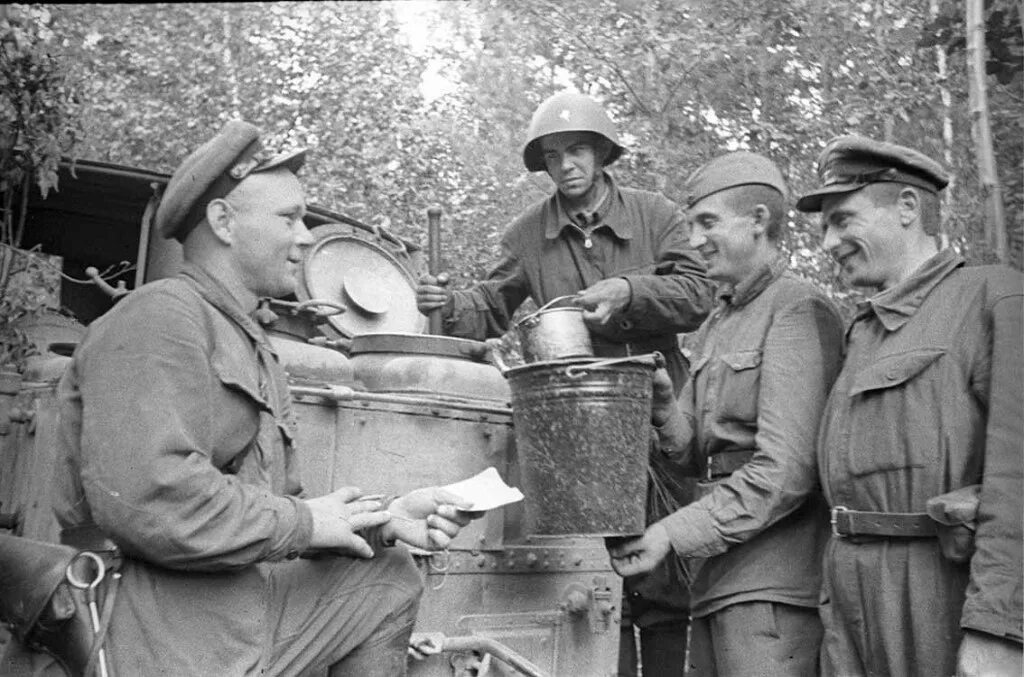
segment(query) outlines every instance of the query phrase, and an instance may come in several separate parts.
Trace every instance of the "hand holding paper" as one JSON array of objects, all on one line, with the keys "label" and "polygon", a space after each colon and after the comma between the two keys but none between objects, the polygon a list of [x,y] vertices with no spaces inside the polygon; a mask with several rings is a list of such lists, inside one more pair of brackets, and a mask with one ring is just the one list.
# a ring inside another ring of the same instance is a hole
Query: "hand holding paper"
[{"label": "hand holding paper", "polygon": [[501,478],[496,469],[492,466],[472,477],[443,487],[447,491],[465,499],[472,506],[464,509],[471,511],[485,511],[523,500],[524,496],[519,489],[507,485]]}]

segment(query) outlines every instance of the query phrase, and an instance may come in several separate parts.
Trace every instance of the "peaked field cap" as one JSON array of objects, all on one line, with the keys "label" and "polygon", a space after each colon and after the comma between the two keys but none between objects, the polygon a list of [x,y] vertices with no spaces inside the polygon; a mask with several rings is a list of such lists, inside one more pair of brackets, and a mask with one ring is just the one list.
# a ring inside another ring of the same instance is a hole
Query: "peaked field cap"
[{"label": "peaked field cap", "polygon": [[230,120],[216,135],[186,157],[172,175],[160,202],[155,217],[157,231],[165,238],[174,238],[182,241],[205,216],[206,207],[212,200],[224,197],[249,175],[282,167],[296,173],[305,162],[306,149],[297,149],[275,154],[268,154],[261,145],[259,128],[242,120]]},{"label": "peaked field cap", "polygon": [[798,210],[806,212],[820,212],[824,196],[853,192],[873,183],[887,182],[904,183],[936,194],[949,184],[949,176],[943,166],[923,153],[908,147],[892,143],[876,141],[859,135],[844,135],[832,139],[820,154],[817,163],[817,172],[822,183],[822,187],[799,198],[796,204]]},{"label": "peaked field cap", "polygon": [[732,188],[747,185],[764,185],[779,191],[785,199],[789,195],[786,183],[776,164],[765,156],[747,151],[736,151],[714,158],[699,168],[687,179],[684,189],[684,197],[687,208],[693,207],[699,201],[715,193]]},{"label": "peaked field cap", "polygon": [[522,154],[525,167],[531,172],[544,171],[546,167],[540,141],[542,137],[561,132],[590,132],[602,136],[611,143],[611,149],[604,161],[604,166],[610,165],[622,155],[624,148],[620,145],[616,127],[601,104],[588,95],[568,90],[564,90],[550,96],[539,105],[532,116]]}]

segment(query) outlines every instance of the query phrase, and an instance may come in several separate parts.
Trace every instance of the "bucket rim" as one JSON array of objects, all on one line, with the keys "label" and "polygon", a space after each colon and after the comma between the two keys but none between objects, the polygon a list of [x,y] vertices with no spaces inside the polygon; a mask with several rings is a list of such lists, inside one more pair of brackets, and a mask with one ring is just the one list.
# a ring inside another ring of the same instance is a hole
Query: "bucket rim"
[{"label": "bucket rim", "polygon": [[[512,367],[503,372],[506,378],[527,372],[536,371],[552,368],[580,366],[584,368],[588,365],[607,361],[611,358],[587,356],[588,357],[572,357],[533,362]],[[620,358],[613,364],[597,366],[587,369],[594,371],[613,371],[621,367],[637,367],[654,372],[657,366],[649,353],[644,355],[630,356],[636,359]]]}]

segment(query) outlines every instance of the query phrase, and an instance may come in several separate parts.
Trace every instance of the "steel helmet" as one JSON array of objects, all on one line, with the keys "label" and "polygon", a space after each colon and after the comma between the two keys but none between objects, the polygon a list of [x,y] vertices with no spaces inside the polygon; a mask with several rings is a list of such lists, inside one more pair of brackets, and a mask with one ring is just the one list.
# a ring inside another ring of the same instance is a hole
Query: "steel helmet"
[{"label": "steel helmet", "polygon": [[624,149],[619,144],[615,126],[603,108],[589,96],[571,91],[564,91],[553,95],[540,104],[534,113],[528,130],[526,143],[523,149],[523,161],[528,171],[542,171],[546,168],[538,139],[548,134],[571,131],[593,132],[606,138],[613,146],[603,165],[609,165],[620,157]]}]

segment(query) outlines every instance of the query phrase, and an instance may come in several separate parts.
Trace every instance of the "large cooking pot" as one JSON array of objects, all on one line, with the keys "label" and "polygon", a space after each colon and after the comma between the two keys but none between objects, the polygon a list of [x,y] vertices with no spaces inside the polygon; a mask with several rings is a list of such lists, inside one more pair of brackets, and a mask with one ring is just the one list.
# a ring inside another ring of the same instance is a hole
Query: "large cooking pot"
[{"label": "large cooking pot", "polygon": [[573,296],[561,296],[551,300],[536,311],[516,323],[516,330],[519,337],[524,360],[528,363],[593,356],[594,352],[589,333],[583,318],[583,308],[566,304]]},{"label": "large cooking pot", "polygon": [[467,400],[487,400],[503,404],[509,402],[510,394],[509,387],[499,370],[488,361],[488,346],[484,343],[460,338],[406,333],[368,333],[353,337],[350,353],[355,378],[370,392],[421,394]]}]

